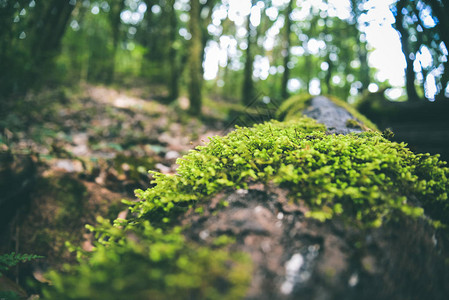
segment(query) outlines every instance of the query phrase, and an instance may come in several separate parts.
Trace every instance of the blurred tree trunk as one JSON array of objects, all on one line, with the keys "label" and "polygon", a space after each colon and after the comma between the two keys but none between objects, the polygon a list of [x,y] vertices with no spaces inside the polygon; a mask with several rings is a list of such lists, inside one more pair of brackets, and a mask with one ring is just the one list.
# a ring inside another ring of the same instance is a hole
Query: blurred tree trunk
[{"label": "blurred tree trunk", "polygon": [[438,18],[439,24],[439,29],[441,39],[442,39],[446,46],[446,48],[449,48],[449,5],[448,1],[442,0],[444,1],[432,0],[424,0],[425,3],[429,5],[432,9],[432,14]]},{"label": "blurred tree trunk", "polygon": [[332,76],[333,68],[333,63],[330,58],[330,56],[328,53],[326,60],[327,65],[328,63],[328,69],[325,76],[324,81],[326,88],[327,88],[326,92],[329,96],[332,92],[331,80]]},{"label": "blurred tree trunk", "polygon": [[[326,62],[328,66],[324,79],[324,86],[326,86],[326,92],[329,96],[332,92],[332,89],[331,80],[334,68],[333,67],[333,63],[330,57],[331,51],[332,50],[328,49],[326,58]],[[324,26],[323,33],[325,37],[329,34],[328,19],[328,14],[324,19]],[[328,4],[328,1],[325,1],[326,4]],[[326,46],[327,49],[330,46]]]},{"label": "blurred tree trunk", "polygon": [[[153,45],[152,41],[153,41],[152,31],[153,27],[153,19],[152,8],[154,4],[154,0],[144,0],[145,5],[146,3],[147,8],[145,14],[144,12],[144,16],[142,24],[143,24],[142,28],[144,32],[141,39],[143,44],[141,45],[145,47],[147,51],[145,51],[144,55],[145,59],[150,60],[151,60],[151,55],[153,51],[152,47]],[[141,74],[146,74],[147,69],[148,65],[142,62],[141,67]]]},{"label": "blurred tree trunk", "polygon": [[409,101],[415,101],[419,100],[416,90],[415,85],[415,73],[413,67],[413,61],[411,57],[411,54],[409,42],[409,34],[408,30],[405,26],[404,23],[402,10],[406,7],[406,0],[399,0],[396,4],[397,13],[395,17],[395,29],[399,32],[401,41],[402,51],[405,57],[406,61],[406,90]]},{"label": "blurred tree trunk", "polygon": [[[255,94],[254,89],[254,83],[252,77],[253,72],[254,56],[252,52],[254,29],[251,23],[250,18],[251,14],[249,14],[247,18],[247,41],[246,58],[244,68],[244,74],[242,90],[242,103],[246,105],[250,104],[254,99]],[[254,0],[252,0],[252,4],[254,4]]]},{"label": "blurred tree trunk", "polygon": [[[443,41],[447,49],[449,49],[449,4],[447,0],[443,1],[433,0],[424,0],[425,3],[429,5],[432,9],[432,14],[437,17],[439,22],[438,26],[441,40]],[[441,79],[443,84],[442,91],[443,96],[444,94],[444,90],[449,83],[449,65],[448,61],[443,62],[444,68],[444,72]]]},{"label": "blurred tree trunk", "polygon": [[169,48],[168,57],[169,69],[170,69],[168,89],[169,91],[169,101],[173,101],[177,99],[179,95],[179,87],[180,69],[178,65],[176,44],[177,30],[177,18],[175,8],[174,9],[175,0],[167,0],[167,10],[169,21]]},{"label": "blurred tree trunk", "polygon": [[[54,58],[58,53],[60,49],[60,44],[76,2],[67,0],[49,0],[47,1],[36,1],[34,7],[29,7],[29,2],[23,1],[0,1],[0,98],[6,98],[13,93],[24,93],[31,88],[39,85],[51,72],[51,65]],[[26,11],[26,15],[18,17],[23,20],[19,23],[13,22],[14,15],[18,16],[22,10]]]},{"label": "blurred tree trunk", "polygon": [[115,73],[115,65],[117,52],[118,48],[120,33],[121,17],[121,13],[125,6],[125,0],[116,0],[109,3],[110,7],[110,11],[108,15],[111,27],[112,33],[112,61],[110,65],[110,69],[107,80],[110,84],[114,79]]},{"label": "blurred tree trunk", "polygon": [[[205,57],[205,49],[207,45],[207,42],[211,39],[211,35],[209,33],[208,28],[207,28],[210,23],[211,25],[213,9],[215,5],[217,2],[217,0],[206,0],[206,2],[200,6],[200,16],[201,16],[203,10],[207,9],[207,15],[204,17],[200,17],[201,23],[202,41],[202,61],[204,61]],[[204,72],[203,68],[202,71]]]},{"label": "blurred tree trunk", "polygon": [[201,91],[203,74],[202,73],[202,42],[200,20],[200,0],[190,0],[190,12],[189,29],[192,37],[190,41],[188,65],[189,65],[190,76],[189,87],[189,95],[190,105],[189,112],[193,115],[201,115],[202,99],[202,95]]},{"label": "blurred tree trunk", "polygon": [[370,70],[367,57],[368,56],[367,43],[365,40],[365,36],[359,31],[358,21],[362,13],[361,9],[359,8],[360,0],[351,0],[351,7],[352,13],[355,19],[355,27],[357,31],[357,38],[356,42],[357,46],[357,55],[360,62],[360,68],[359,75],[361,86],[359,89],[359,93],[363,93],[367,89],[370,82],[370,76],[369,72]]},{"label": "blurred tree trunk", "polygon": [[290,51],[291,41],[291,28],[292,24],[291,20],[290,15],[292,11],[293,2],[294,1],[290,0],[287,5],[285,12],[285,25],[284,46],[283,44],[284,50],[284,71],[282,79],[281,91],[281,95],[283,99],[288,98],[289,94],[287,89],[288,87],[288,81],[290,78],[290,70],[288,65],[290,61],[290,57],[291,55]]},{"label": "blurred tree trunk", "polygon": [[36,68],[39,67],[46,63],[58,53],[61,40],[65,31],[72,12],[75,6],[71,0],[53,0],[44,7],[44,3],[40,5],[41,9],[38,9],[39,3],[36,4],[36,12],[34,20],[30,23],[31,33],[30,44],[30,49],[32,49]]},{"label": "blurred tree trunk", "polygon": [[361,86],[359,90],[359,93],[363,93],[368,87],[370,83],[370,68],[368,64],[368,62],[367,55],[368,57],[367,45],[366,41],[361,42],[361,35],[359,31],[358,38],[358,56],[360,63],[360,81],[362,85]]}]

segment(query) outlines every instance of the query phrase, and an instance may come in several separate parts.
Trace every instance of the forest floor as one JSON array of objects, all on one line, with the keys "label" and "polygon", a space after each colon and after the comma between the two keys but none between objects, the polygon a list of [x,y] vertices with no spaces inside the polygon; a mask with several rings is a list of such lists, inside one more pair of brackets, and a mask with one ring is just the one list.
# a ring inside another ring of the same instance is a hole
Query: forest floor
[{"label": "forest floor", "polygon": [[[162,98],[148,88],[118,89],[104,86],[86,85],[77,91],[67,90],[50,91],[27,97],[21,113],[9,115],[2,123],[4,134],[0,135],[1,182],[0,189],[3,221],[0,236],[0,253],[30,253],[46,256],[38,267],[23,265],[11,271],[9,276],[21,282],[32,273],[35,279],[42,281],[44,271],[49,268],[61,268],[63,263],[73,261],[76,256],[68,251],[67,242],[87,250],[92,249],[92,237],[85,228],[85,224],[95,224],[97,216],[113,219],[126,216],[127,211],[121,199],[135,199],[133,190],[151,188],[151,170],[169,174],[176,173],[176,160],[192,149],[207,142],[208,137],[224,134],[233,128],[232,124],[228,125],[226,118],[212,107],[205,107],[203,121],[189,117],[185,111],[189,101],[184,98],[168,105],[156,99]],[[15,284],[3,276],[0,282],[2,286]]]}]

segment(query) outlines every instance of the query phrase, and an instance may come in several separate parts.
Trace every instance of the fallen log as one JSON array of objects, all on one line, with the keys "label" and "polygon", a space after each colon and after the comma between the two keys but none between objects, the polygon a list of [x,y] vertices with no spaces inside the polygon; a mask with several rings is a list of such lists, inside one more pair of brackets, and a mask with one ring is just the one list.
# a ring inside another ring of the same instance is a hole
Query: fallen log
[{"label": "fallen log", "polygon": [[[73,266],[65,273],[51,273],[52,287],[45,290],[44,299],[445,299],[449,291],[448,231],[449,207],[447,198],[449,170],[437,157],[413,153],[403,144],[391,142],[360,116],[328,98],[317,97],[287,101],[285,106],[280,108],[284,122],[272,121],[249,128],[239,128],[225,137],[213,137],[207,145],[197,148],[178,161],[179,167],[176,175],[154,174],[156,186],[145,191],[135,191],[140,201],[128,201],[130,216],[127,220],[117,219],[112,223],[99,219],[100,225],[90,228],[97,236],[96,249],[91,253],[80,251],[80,265]],[[300,117],[300,113],[315,119]]]}]

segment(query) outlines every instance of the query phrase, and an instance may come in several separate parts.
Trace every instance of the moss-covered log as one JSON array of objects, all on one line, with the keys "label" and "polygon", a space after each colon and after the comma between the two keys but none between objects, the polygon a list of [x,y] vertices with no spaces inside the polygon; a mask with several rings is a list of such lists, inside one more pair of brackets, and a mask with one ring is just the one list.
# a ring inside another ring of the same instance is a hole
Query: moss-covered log
[{"label": "moss-covered log", "polygon": [[[45,291],[45,299],[445,299],[449,291],[448,231],[449,207],[447,198],[449,169],[435,156],[412,153],[404,144],[392,142],[359,115],[326,98],[297,97],[281,107],[279,114],[282,118],[287,115],[289,120],[268,122],[249,128],[238,128],[226,137],[213,137],[207,145],[197,148],[178,161],[177,175],[154,174],[155,187],[136,193],[140,201],[127,202],[131,212],[128,220],[101,221],[99,226],[90,229],[97,235],[96,250],[89,253],[81,252],[80,264],[69,268],[65,274],[51,273],[52,287]],[[312,116],[324,124],[307,117],[300,117],[301,113]]]}]

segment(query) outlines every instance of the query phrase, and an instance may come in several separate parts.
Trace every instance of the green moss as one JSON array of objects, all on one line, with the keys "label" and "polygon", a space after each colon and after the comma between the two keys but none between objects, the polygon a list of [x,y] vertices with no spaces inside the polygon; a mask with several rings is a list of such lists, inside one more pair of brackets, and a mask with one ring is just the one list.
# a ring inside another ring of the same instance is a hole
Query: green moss
[{"label": "green moss", "polygon": [[369,132],[347,135],[326,135],[324,126],[306,117],[297,121],[283,122],[271,122],[248,128],[241,128],[225,137],[214,137],[207,146],[199,147],[178,161],[178,175],[173,176],[155,173],[155,187],[144,191],[137,191],[137,195],[143,201],[130,203],[132,211],[138,215],[134,221],[147,219],[158,222],[182,210],[194,201],[202,199],[227,187],[246,188],[249,181],[274,182],[290,190],[294,198],[300,198],[306,201],[312,209],[311,215],[321,219],[339,215],[359,221],[361,225],[380,225],[382,221],[400,212],[415,215],[422,209],[414,207],[420,202],[425,208],[439,204],[448,213],[447,196],[446,191],[449,187],[447,179],[448,170],[437,157],[411,153],[405,145],[392,142],[384,138],[377,132]]},{"label": "green moss", "polygon": [[276,118],[279,120],[289,120],[294,119],[301,115],[304,110],[310,102],[313,97],[309,94],[300,94],[292,96],[283,102],[280,106],[276,112]]},{"label": "green moss", "polygon": [[345,125],[349,128],[360,129],[364,128],[361,126],[364,126],[357,121],[358,120],[353,119],[349,119],[347,120]]},{"label": "green moss", "polygon": [[62,276],[55,272],[50,272],[48,276],[54,285],[43,293],[45,299],[160,299],[239,299],[243,298],[250,280],[251,269],[248,256],[240,253],[230,253],[220,248],[216,249],[197,245],[187,241],[182,235],[179,227],[164,231],[151,226],[148,221],[143,222],[137,226],[128,226],[126,230],[121,230],[105,221],[98,220],[101,224],[96,232],[98,237],[103,234],[107,234],[109,240],[102,243],[97,243],[95,251],[89,255],[89,261],[74,267],[67,267],[66,273]]},{"label": "green moss", "polygon": [[95,299],[92,295],[101,295],[98,299],[115,298],[125,294],[127,299],[155,298],[160,299],[180,298],[229,299],[241,298],[245,293],[251,274],[249,263],[241,254],[226,250],[229,239],[225,237],[216,239],[216,248],[198,245],[185,240],[180,229],[175,227],[177,216],[199,201],[206,202],[213,195],[225,189],[247,188],[251,182],[274,183],[290,191],[290,197],[295,201],[302,199],[310,209],[307,216],[324,221],[336,217],[362,228],[378,227],[387,221],[400,217],[419,218],[425,216],[433,223],[445,226],[449,223],[449,206],[447,198],[449,170],[436,156],[414,154],[402,144],[391,142],[375,131],[346,135],[327,135],[324,127],[308,117],[286,122],[272,121],[249,128],[239,128],[225,137],[215,137],[205,146],[198,147],[178,161],[179,167],[176,175],[166,175],[154,172],[154,188],[136,191],[140,202],[127,201],[133,216],[130,220],[116,220],[113,227],[108,223],[92,228],[98,236],[97,250],[72,271],[73,275],[65,277],[52,274],[56,291],[49,292],[50,299],[58,299],[58,295],[80,295],[72,299]]}]

